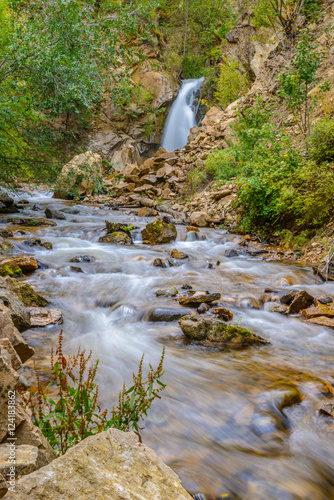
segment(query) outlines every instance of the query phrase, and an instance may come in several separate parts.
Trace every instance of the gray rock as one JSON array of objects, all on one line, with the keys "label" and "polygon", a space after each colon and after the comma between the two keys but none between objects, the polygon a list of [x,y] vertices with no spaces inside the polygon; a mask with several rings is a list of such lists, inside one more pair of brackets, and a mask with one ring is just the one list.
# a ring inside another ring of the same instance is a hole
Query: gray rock
[{"label": "gray rock", "polygon": [[155,308],[150,311],[148,315],[148,320],[152,322],[170,322],[175,321],[179,319],[186,314],[178,309],[159,308]]},{"label": "gray rock", "polygon": [[64,214],[58,211],[49,209],[50,208],[46,208],[45,213],[47,219],[51,219],[66,220],[66,218]]},{"label": "gray rock", "polygon": [[177,295],[178,295],[178,291],[176,287],[174,286],[170,286],[156,290],[156,296],[160,296],[173,297]]}]

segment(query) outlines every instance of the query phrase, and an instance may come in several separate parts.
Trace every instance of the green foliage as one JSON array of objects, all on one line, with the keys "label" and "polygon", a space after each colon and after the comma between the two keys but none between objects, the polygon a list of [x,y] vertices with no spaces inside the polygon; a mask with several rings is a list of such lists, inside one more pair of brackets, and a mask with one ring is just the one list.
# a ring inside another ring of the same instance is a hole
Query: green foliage
[{"label": "green foliage", "polygon": [[236,176],[240,173],[240,167],[236,160],[235,151],[232,147],[227,149],[215,150],[209,154],[205,162],[205,169],[206,175],[209,180],[215,179],[216,180],[228,180]]},{"label": "green foliage", "polygon": [[313,160],[314,160],[318,163],[327,162],[334,162],[334,121],[327,117],[318,122],[311,130],[309,142],[310,146],[310,154]]},{"label": "green foliage", "polygon": [[225,107],[245,93],[249,85],[247,75],[242,73],[240,70],[240,64],[234,57],[230,60],[225,60],[220,66],[220,74],[217,80],[217,87],[214,95],[217,102],[220,106]]},{"label": "green foliage", "polygon": [[[289,110],[293,115],[297,124],[305,138],[309,135],[310,125],[310,114],[319,98],[319,94],[310,97],[309,92],[316,79],[316,73],[323,59],[323,54],[319,53],[317,45],[313,40],[313,36],[308,30],[304,30],[299,37],[296,49],[295,57],[293,58],[291,67],[285,70],[279,75],[278,79],[280,87],[278,94],[283,98]],[[320,94],[329,89],[327,82],[319,86]]]},{"label": "green foliage", "polygon": [[[119,395],[118,403],[109,416],[107,410],[101,411],[98,405],[98,387],[95,382],[99,362],[89,364],[92,355],[91,351],[87,356],[80,347],[75,355],[65,357],[63,353],[63,336],[61,331],[55,358],[52,350],[51,357],[51,370],[54,382],[48,385],[49,391],[44,387],[36,370],[37,382],[37,391],[34,395],[22,393],[23,400],[31,412],[34,424],[39,427],[52,446],[59,455],[85,438],[98,433],[112,427],[125,431],[134,428],[138,433],[140,420],[145,416],[155,398],[160,398],[159,392],[166,387],[160,379],[163,374],[164,349],[157,370],[151,366],[146,377],[143,376],[143,356],[140,362],[137,375],[133,374],[133,385],[127,389],[124,385]],[[50,397],[49,393],[52,386],[55,390],[55,396]]]},{"label": "green foliage", "polygon": [[[69,136],[69,124],[85,127],[92,112],[97,111],[103,98],[103,92],[106,87],[112,88],[109,97],[118,104],[120,94],[124,100],[130,100],[132,90],[126,69],[120,70],[120,61],[129,66],[133,58],[133,51],[128,41],[136,37],[150,41],[156,3],[143,0],[136,3],[136,10],[131,4],[119,2],[100,2],[98,9],[94,0],[55,0],[51,2],[36,0],[32,2],[3,0],[0,4],[0,158],[0,176],[5,179],[19,175],[25,178],[48,175],[49,171],[58,170],[55,155],[75,138]],[[51,119],[60,117],[65,130],[52,125]]]}]

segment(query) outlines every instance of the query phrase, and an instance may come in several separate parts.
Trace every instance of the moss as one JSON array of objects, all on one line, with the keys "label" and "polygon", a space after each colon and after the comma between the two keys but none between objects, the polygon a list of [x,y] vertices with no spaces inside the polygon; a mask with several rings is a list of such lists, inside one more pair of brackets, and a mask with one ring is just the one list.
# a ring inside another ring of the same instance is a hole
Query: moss
[{"label": "moss", "polygon": [[18,284],[18,285],[20,289],[20,294],[19,299],[23,302],[25,306],[29,307],[33,306],[40,307],[45,307],[48,303],[48,301],[43,297],[37,293],[35,291],[28,283],[21,283],[23,284]]},{"label": "moss", "polygon": [[19,268],[15,269],[15,270],[8,265],[6,265],[8,264],[4,265],[0,273],[1,276],[6,276],[15,277],[20,276],[23,274],[21,269]]}]

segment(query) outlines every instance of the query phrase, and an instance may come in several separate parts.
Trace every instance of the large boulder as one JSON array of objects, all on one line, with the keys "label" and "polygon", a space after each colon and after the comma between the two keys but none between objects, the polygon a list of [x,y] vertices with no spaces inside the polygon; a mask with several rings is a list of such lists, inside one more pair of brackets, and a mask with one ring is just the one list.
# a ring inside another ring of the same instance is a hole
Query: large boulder
[{"label": "large boulder", "polygon": [[218,343],[225,346],[234,347],[241,347],[255,345],[267,344],[268,342],[259,336],[247,330],[236,325],[230,325],[215,317],[206,316],[189,316],[180,317],[179,324],[184,335],[190,340],[203,341],[210,343]]},{"label": "large boulder", "polygon": [[100,500],[110,499],[115,500],[191,500],[192,498],[184,489],[178,476],[158,458],[155,452],[143,444],[138,442],[138,436],[132,432],[123,432],[115,428],[87,438],[45,467],[33,473],[23,477],[16,482],[15,492],[7,492],[7,500],[25,500],[30,497],[36,500],[52,500],[56,499],[69,500],[76,498]]},{"label": "large boulder", "polygon": [[161,244],[168,243],[175,240],[177,236],[177,231],[175,225],[161,220],[157,220],[150,223],[141,231],[143,242],[145,244]]},{"label": "large boulder", "polygon": [[99,154],[89,151],[76,156],[71,161],[63,166],[62,170],[58,178],[54,196],[69,199],[94,194],[102,187],[102,176],[103,172],[102,163],[102,158]]}]

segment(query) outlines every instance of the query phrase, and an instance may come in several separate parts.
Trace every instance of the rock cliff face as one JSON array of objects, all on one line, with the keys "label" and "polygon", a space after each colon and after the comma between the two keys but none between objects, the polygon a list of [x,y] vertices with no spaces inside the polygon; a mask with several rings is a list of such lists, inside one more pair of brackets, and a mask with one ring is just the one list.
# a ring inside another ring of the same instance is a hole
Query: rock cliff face
[{"label": "rock cliff face", "polygon": [[107,431],[87,438],[47,466],[20,479],[16,483],[15,492],[8,492],[5,498],[19,500],[33,499],[38,500],[69,500],[74,498],[85,500],[89,499],[102,500],[191,500],[192,498],[184,489],[177,475],[157,457],[154,451],[139,442],[136,434],[132,432],[126,433],[113,428]]}]

